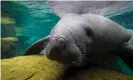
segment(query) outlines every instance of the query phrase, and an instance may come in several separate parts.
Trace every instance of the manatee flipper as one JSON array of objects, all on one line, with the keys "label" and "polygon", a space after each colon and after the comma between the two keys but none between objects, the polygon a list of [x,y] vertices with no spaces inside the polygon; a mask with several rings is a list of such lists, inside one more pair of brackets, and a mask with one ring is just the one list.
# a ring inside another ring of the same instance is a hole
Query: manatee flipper
[{"label": "manatee flipper", "polygon": [[133,30],[129,30],[129,28],[127,31],[132,34],[132,36],[129,41],[128,44],[127,42],[125,47],[123,47],[123,49],[124,50],[121,54],[121,58],[127,63],[129,67],[133,70],[133,34]]},{"label": "manatee flipper", "polygon": [[27,48],[26,53],[25,51],[24,55],[30,55],[39,54],[47,45],[49,41],[50,36],[51,35],[47,36],[37,41]]},{"label": "manatee flipper", "polygon": [[128,32],[132,34],[132,36],[130,40],[129,39],[129,43],[133,46],[133,30],[129,29],[127,29]]},{"label": "manatee flipper", "polygon": [[118,57],[119,55],[132,70],[133,70],[133,30],[131,30],[127,29],[128,32],[132,35],[129,41],[125,43],[121,46],[122,47],[117,50],[119,50],[118,54],[119,52]]},{"label": "manatee flipper", "polygon": [[122,52],[120,56],[131,69],[133,70],[133,46],[132,45],[128,45],[124,47],[124,52]]}]

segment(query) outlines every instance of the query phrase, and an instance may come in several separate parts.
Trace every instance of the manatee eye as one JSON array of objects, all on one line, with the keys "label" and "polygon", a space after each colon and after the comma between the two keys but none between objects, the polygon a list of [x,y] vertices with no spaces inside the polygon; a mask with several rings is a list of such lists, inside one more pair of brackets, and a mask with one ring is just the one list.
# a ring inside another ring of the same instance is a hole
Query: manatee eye
[{"label": "manatee eye", "polygon": [[65,39],[61,37],[58,39],[60,44],[64,44]]}]

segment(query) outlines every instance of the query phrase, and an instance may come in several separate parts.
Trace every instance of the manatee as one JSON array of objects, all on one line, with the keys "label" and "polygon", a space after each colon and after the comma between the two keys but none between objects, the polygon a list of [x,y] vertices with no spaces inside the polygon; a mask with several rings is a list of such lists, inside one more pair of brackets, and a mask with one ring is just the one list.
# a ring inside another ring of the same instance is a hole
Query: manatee
[{"label": "manatee", "polygon": [[[120,57],[133,69],[133,45],[131,45],[132,40],[131,39],[133,33],[132,32],[127,30],[123,27],[111,20],[105,17],[103,16],[105,15],[86,13],[80,14],[76,13],[78,12],[76,9],[76,12],[66,12],[68,11],[62,13],[61,10],[57,10],[56,14],[61,17],[61,19],[55,26],[52,30],[48,37],[43,37],[45,38],[39,40],[34,43],[28,48],[24,54],[25,55],[43,54],[47,56],[50,60],[55,60],[61,63],[67,64],[73,66],[83,66],[87,64],[89,62],[96,63],[96,64],[109,58],[110,56],[115,55],[116,55]],[[53,6],[56,10],[56,7],[62,7],[63,5],[62,6],[58,6],[54,4]],[[53,1],[52,4],[54,3]]]}]

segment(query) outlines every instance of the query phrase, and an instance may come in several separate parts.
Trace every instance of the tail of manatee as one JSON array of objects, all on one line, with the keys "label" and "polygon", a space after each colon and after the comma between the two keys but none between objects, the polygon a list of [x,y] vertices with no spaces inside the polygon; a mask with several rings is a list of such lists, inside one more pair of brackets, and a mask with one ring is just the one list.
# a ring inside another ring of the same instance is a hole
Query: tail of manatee
[{"label": "tail of manatee", "polygon": [[128,30],[132,35],[131,39],[129,41],[129,45],[125,46],[124,49],[125,50],[121,55],[121,57],[132,70],[133,70],[133,30]]},{"label": "tail of manatee", "polygon": [[47,45],[49,42],[49,40],[50,36],[48,36],[46,37],[41,39],[37,41],[28,47],[24,54],[22,55],[33,55],[38,54],[45,49]]},{"label": "tail of manatee", "polygon": [[128,1],[94,1],[96,0],[92,1],[84,1],[80,0],[76,1],[60,1],[56,0],[52,1],[54,0],[49,0],[49,4],[51,5],[53,11],[57,16],[61,17],[61,18],[67,14],[74,14],[72,13],[77,14],[95,14],[104,16],[115,13],[116,12],[121,10],[121,12],[129,10],[128,7],[129,9],[128,5],[127,7]]}]

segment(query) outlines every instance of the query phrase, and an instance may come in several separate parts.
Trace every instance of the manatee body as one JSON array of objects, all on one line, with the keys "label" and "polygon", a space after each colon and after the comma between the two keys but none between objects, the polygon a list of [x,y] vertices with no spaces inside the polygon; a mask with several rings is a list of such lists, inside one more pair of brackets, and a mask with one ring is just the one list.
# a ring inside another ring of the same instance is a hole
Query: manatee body
[{"label": "manatee body", "polygon": [[103,1],[105,2],[97,1],[76,1],[78,2],[72,1],[73,2],[65,1],[60,1],[57,0],[53,1],[49,1],[50,6],[51,5],[54,12],[57,16],[61,17],[61,19],[52,30],[49,36],[45,37],[44,38],[39,40],[34,43],[26,50],[25,55],[36,54],[46,54],[49,59],[58,61],[58,62],[71,65],[74,66],[81,66],[86,64],[89,62],[96,63],[96,64],[109,58],[110,56],[115,55],[120,56],[132,69],[133,67],[133,46],[131,45],[133,42],[133,38],[131,38],[131,37],[133,33],[130,31],[125,29],[121,26],[114,22],[102,16],[104,16],[116,12],[121,9],[126,9],[121,7],[125,4],[129,3],[125,1],[124,2],[116,1]]},{"label": "manatee body", "polygon": [[120,56],[132,69],[133,67],[133,47],[130,43],[129,41],[130,41],[132,34],[124,28],[116,23],[104,17],[99,15],[89,14],[77,15],[79,14],[68,14],[60,20],[52,30],[49,36],[46,37],[36,42],[29,47],[25,53],[25,55],[42,53],[46,54],[49,59],[58,61],[59,62],[75,66],[80,66],[84,65],[88,62],[90,62],[97,63],[110,57],[110,55],[115,55]]}]

